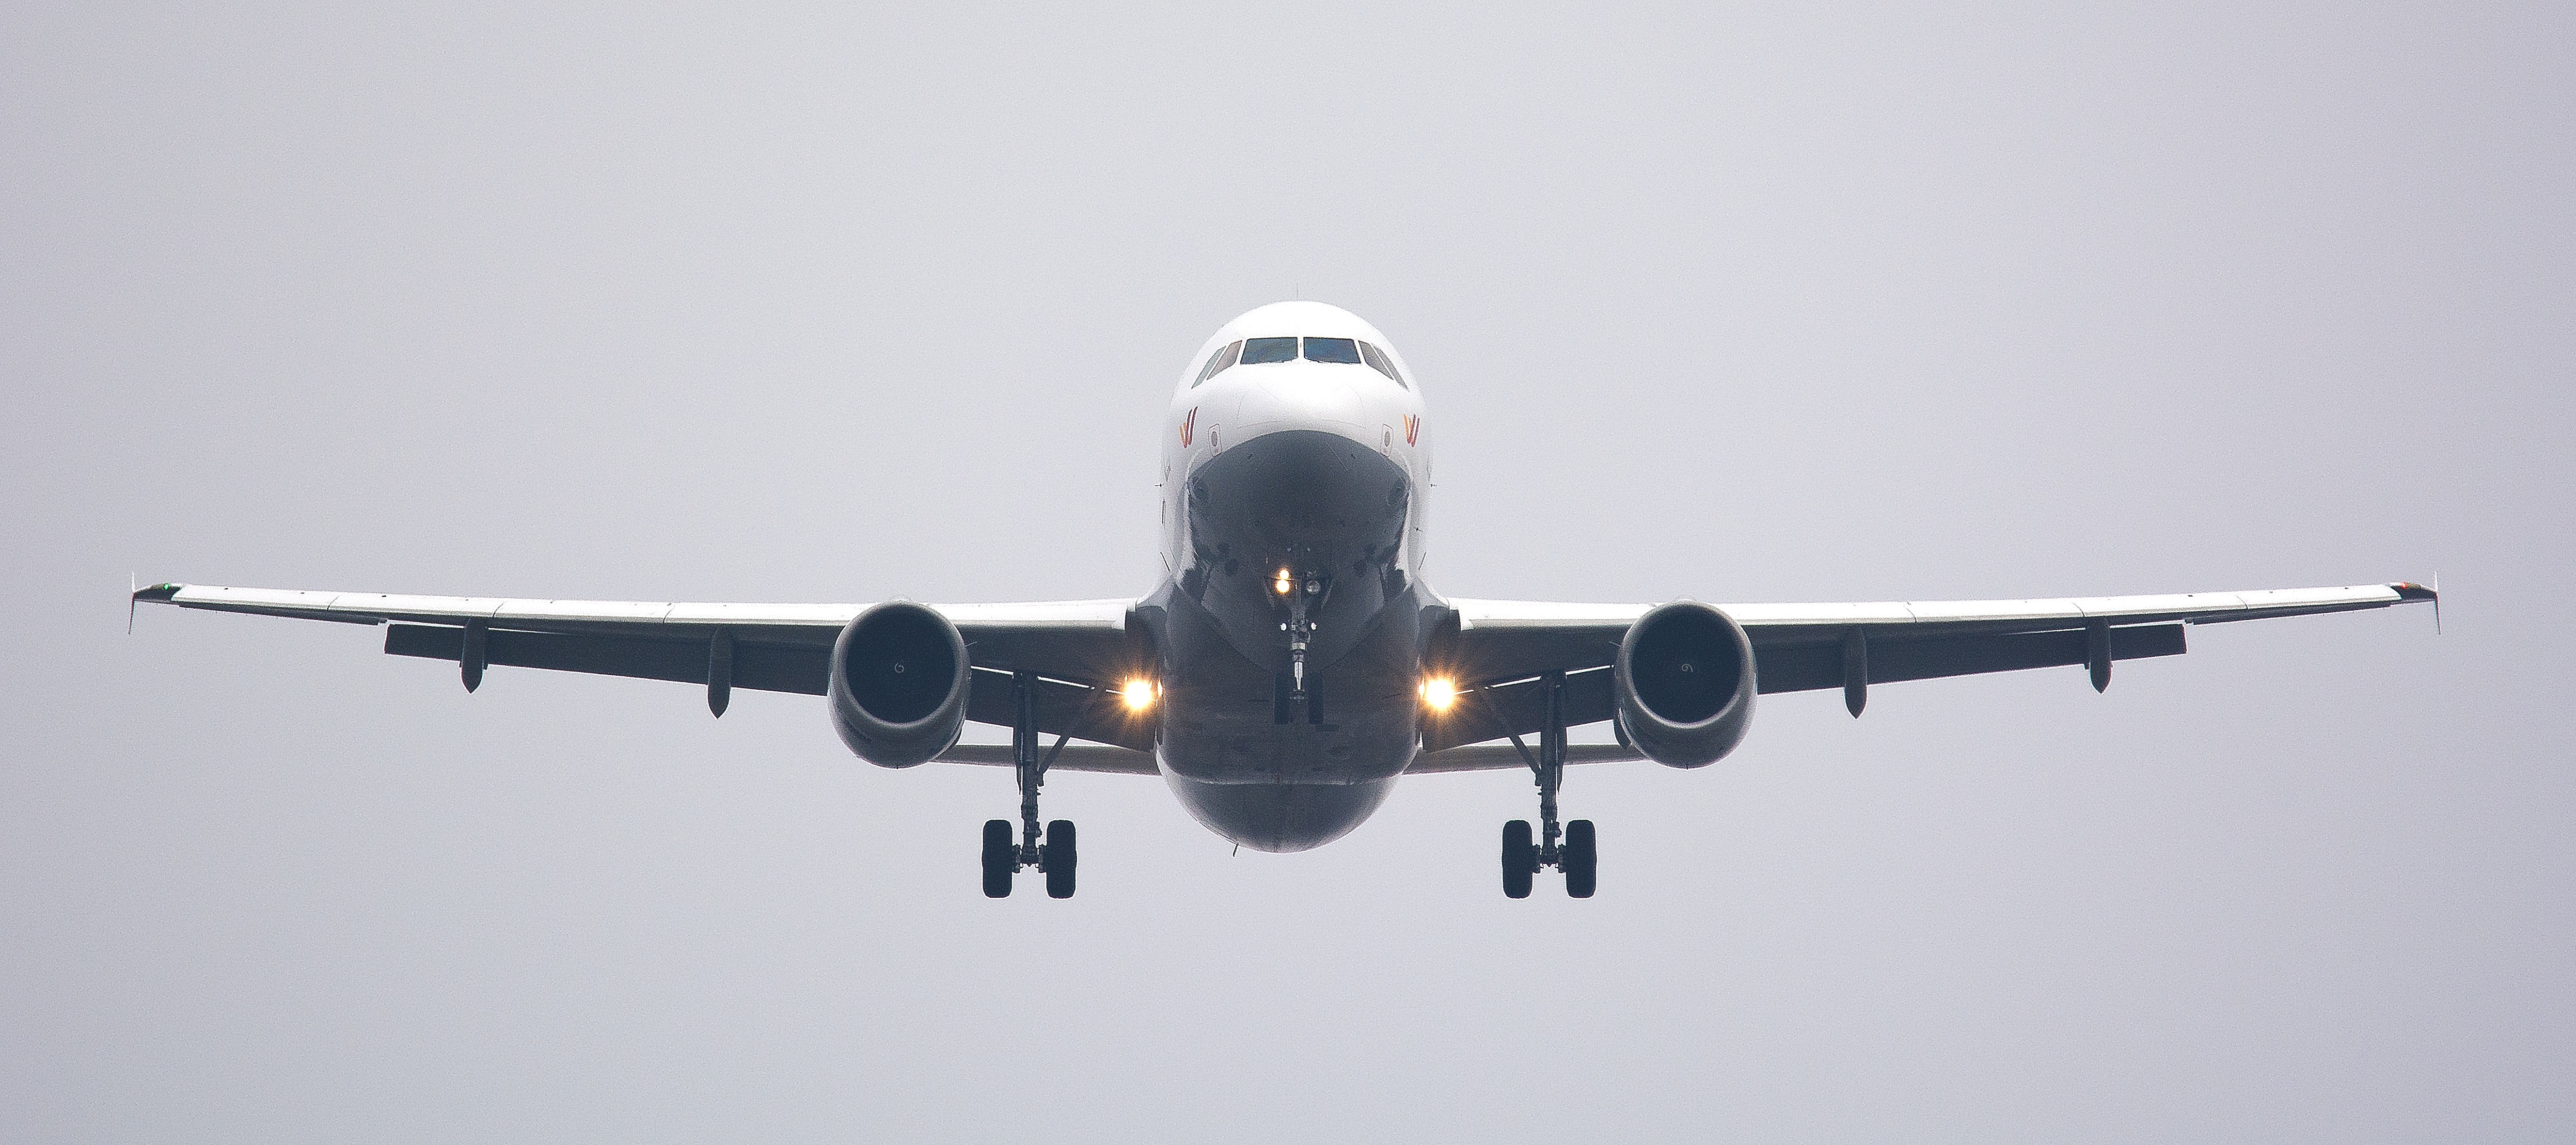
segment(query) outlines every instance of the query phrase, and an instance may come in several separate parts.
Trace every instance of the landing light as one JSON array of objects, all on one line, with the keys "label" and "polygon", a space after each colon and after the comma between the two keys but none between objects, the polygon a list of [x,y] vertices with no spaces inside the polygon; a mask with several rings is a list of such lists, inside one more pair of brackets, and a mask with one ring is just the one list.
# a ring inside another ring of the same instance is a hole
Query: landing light
[{"label": "landing light", "polygon": [[1458,693],[1454,681],[1444,677],[1433,677],[1424,680],[1420,687],[1420,693],[1425,704],[1435,712],[1447,712],[1456,701]]},{"label": "landing light", "polygon": [[1283,568],[1278,573],[1274,583],[1274,590],[1281,595],[1288,595],[1294,590],[1294,583],[1289,571]]},{"label": "landing light", "polygon": [[1140,712],[1149,708],[1155,703],[1159,690],[1153,682],[1141,677],[1128,679],[1122,690],[1122,698],[1125,705],[1130,711]]}]

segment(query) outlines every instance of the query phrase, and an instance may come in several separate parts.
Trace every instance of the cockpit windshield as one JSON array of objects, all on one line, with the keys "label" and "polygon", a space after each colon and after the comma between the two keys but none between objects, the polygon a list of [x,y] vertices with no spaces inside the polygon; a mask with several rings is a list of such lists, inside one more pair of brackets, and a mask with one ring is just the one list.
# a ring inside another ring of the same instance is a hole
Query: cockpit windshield
[{"label": "cockpit windshield", "polygon": [[1298,338],[1292,337],[1252,338],[1245,342],[1241,360],[1243,365],[1282,363],[1295,360],[1298,355]]},{"label": "cockpit windshield", "polygon": [[1234,365],[1243,345],[1242,341],[1236,341],[1224,347],[1211,357],[1193,384],[1193,388],[1226,369]]},{"label": "cockpit windshield", "polygon": [[1362,360],[1355,340],[1346,338],[1329,338],[1307,337],[1304,341],[1304,358],[1309,361],[1345,364],[1361,364]]},{"label": "cockpit windshield", "polygon": [[1358,345],[1367,365],[1402,386],[1406,384],[1392,363],[1380,349],[1369,343],[1363,342]]},{"label": "cockpit windshield", "polygon": [[1235,365],[1280,364],[1302,359],[1320,363],[1366,365],[1402,386],[1406,383],[1385,353],[1373,345],[1348,338],[1299,337],[1252,338],[1227,345],[1211,356],[1192,385],[1202,384]]}]

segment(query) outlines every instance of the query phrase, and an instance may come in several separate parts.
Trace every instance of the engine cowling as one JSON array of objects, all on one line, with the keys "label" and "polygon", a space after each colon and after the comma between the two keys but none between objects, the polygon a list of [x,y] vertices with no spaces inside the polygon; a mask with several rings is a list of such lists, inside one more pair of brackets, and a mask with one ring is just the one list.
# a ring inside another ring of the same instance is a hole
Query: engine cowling
[{"label": "engine cowling", "polygon": [[1637,750],[1659,763],[1678,768],[1704,767],[1729,753],[1747,732],[1757,692],[1755,660],[1744,629],[1717,607],[1682,600],[1652,609],[1629,627],[1614,661],[1616,716],[1622,732]]},{"label": "engine cowling", "polygon": [[969,694],[971,663],[961,633],[944,615],[923,605],[899,601],[875,605],[852,620],[836,638],[829,673],[828,697],[835,730],[852,752],[872,763],[891,768],[911,767],[933,759],[956,742],[962,728]]}]

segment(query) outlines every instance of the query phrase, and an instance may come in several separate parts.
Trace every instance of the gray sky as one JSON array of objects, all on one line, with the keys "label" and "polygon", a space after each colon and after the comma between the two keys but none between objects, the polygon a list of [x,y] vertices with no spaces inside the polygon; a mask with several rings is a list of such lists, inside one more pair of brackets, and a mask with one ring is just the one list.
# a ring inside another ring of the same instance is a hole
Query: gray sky
[{"label": "gray sky", "polygon": [[[22,1141],[1685,1139],[1993,1141],[2547,1141],[2576,1129],[2576,794],[2566,690],[2576,315],[2576,17],[2542,5],[1859,12],[1287,9],[1230,14],[497,5],[436,11],[19,4],[0,19],[0,511],[19,648],[0,670],[0,1138]],[[1061,775],[1046,808],[1083,824],[1081,897],[978,895],[975,832],[1016,800],[996,769],[877,770],[844,753],[811,698],[746,693],[716,722],[690,688],[499,669],[477,696],[357,628],[158,611],[123,636],[125,576],[264,586],[652,599],[969,601],[1140,594],[1153,582],[1154,446],[1169,385],[1214,324],[1294,294],[1343,304],[1385,328],[1424,377],[1441,449],[1430,582],[1460,596],[1718,601],[2105,594],[2446,579],[2446,636],[2422,610],[2196,629],[2188,658],[2126,665],[2100,698],[2074,669],[1883,688],[1857,723],[1831,694],[1773,697],[1740,752],[1711,770],[1578,769],[1565,802],[1602,825],[1602,896],[1505,901],[1494,884],[1496,825],[1534,809],[1525,776],[1420,776],[1353,837],[1303,856],[1230,855],[1148,779]]]}]

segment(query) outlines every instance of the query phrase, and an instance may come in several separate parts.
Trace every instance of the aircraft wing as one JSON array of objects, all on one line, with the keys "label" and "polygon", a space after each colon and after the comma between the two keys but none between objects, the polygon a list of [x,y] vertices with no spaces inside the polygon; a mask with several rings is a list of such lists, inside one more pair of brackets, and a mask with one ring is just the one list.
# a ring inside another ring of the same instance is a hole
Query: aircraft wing
[{"label": "aircraft wing", "polygon": [[[448,597],[164,584],[135,592],[135,602],[383,627],[389,654],[461,661],[469,626],[482,629],[486,663],[707,685],[720,640],[730,658],[730,687],[821,695],[827,690],[831,649],[839,631],[869,605],[630,602]],[[974,667],[967,719],[1006,726],[1011,722],[1008,679],[1017,670],[1039,673],[1038,722],[1044,734],[1070,734],[1132,748],[1150,748],[1115,720],[1084,720],[1094,690],[1115,688],[1130,655],[1125,628],[1130,601],[1114,599],[1003,604],[930,605],[959,627]]]},{"label": "aircraft wing", "polygon": [[[1718,605],[1743,626],[1754,648],[1756,681],[1761,694],[1843,687],[1859,706],[1845,665],[1857,661],[1870,684],[2057,666],[2097,664],[2097,680],[2105,680],[2112,660],[2182,654],[2188,625],[2370,609],[2437,599],[2433,591],[2411,582],[2354,586],[2241,592],[2023,600]],[[1426,739],[1432,749],[1536,731],[1540,722],[1535,676],[1552,670],[1566,673],[1570,725],[1611,719],[1610,664],[1628,627],[1653,605],[1451,599],[1459,623],[1445,656],[1456,667],[1461,687],[1483,689],[1492,718],[1446,721],[1458,725]]]},{"label": "aircraft wing", "polygon": [[[707,685],[717,642],[729,646],[731,687],[822,695],[834,637],[868,605],[626,602],[440,597],[162,584],[134,593],[138,603],[381,626],[390,654],[461,661],[469,626],[482,628],[487,663]],[[1846,688],[1847,644],[1861,640],[1866,684],[2078,664],[2112,661],[2184,652],[2184,625],[2367,609],[2436,599],[2429,588],[2397,584],[2254,592],[2044,600],[1721,605],[1748,631],[1761,693]],[[1441,656],[1457,669],[1461,686],[1480,690],[1477,719],[1445,719],[1427,727],[1420,771],[1507,768],[1516,755],[1448,750],[1539,729],[1539,674],[1566,671],[1570,726],[1611,719],[1610,662],[1629,625],[1653,606],[1454,599],[1459,625]],[[1008,674],[1019,670],[1039,674],[1038,729],[1144,752],[1153,746],[1123,721],[1086,719],[1099,692],[1115,687],[1132,653],[1125,627],[1130,601],[1109,600],[932,606],[960,627],[974,667],[967,719],[1009,727]],[[1090,753],[1069,770],[1146,771],[1133,754]],[[988,762],[961,745],[955,762]]]}]

